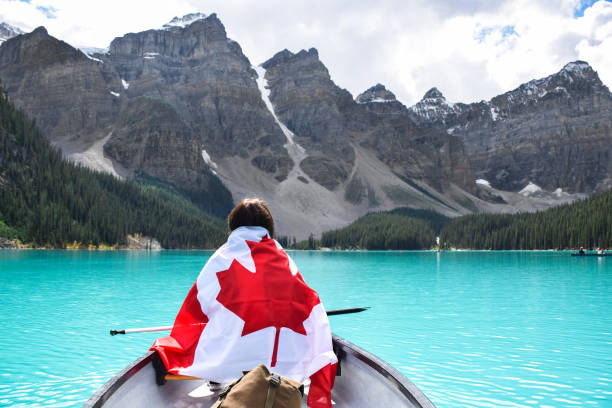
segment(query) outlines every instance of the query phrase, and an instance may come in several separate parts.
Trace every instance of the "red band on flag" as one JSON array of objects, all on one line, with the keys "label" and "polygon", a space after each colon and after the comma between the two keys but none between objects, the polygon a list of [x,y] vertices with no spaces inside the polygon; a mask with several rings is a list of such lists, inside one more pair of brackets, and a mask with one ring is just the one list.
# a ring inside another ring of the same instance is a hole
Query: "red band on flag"
[{"label": "red band on flag", "polygon": [[331,390],[334,384],[337,367],[337,363],[333,364],[328,364],[315,373],[310,377],[311,381],[308,393],[307,404],[310,408],[332,408],[331,394]]},{"label": "red band on flag", "polygon": [[169,372],[177,374],[179,369],[192,365],[194,357],[195,349],[201,334],[208,320],[207,316],[203,312],[200,304],[197,298],[197,285],[194,283],[187,296],[175,320],[170,336],[157,339],[154,343],[151,349],[157,351]]}]

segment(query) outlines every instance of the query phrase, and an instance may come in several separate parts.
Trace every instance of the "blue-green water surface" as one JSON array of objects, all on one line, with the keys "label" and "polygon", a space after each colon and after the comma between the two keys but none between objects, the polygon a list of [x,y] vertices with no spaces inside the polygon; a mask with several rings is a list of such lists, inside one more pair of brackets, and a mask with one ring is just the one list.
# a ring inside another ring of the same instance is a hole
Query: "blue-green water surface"
[{"label": "blue-green water surface", "polygon": [[[290,252],[307,282],[318,292],[327,309],[368,306],[372,309],[359,314],[330,317],[333,332],[384,359],[410,378],[439,408],[484,407],[612,407],[612,258],[578,258],[562,252],[302,252]],[[22,251],[4,250],[0,252],[0,406],[78,407],[103,383],[146,350],[160,333],[110,337],[109,329],[170,325],[183,299],[211,252],[199,251],[127,252],[69,251]]]}]

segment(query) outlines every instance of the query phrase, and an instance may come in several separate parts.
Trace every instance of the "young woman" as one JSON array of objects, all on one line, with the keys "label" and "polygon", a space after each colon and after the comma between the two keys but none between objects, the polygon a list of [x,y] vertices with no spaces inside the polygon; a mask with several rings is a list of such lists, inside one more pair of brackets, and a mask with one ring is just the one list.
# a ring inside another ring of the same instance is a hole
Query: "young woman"
[{"label": "young woman", "polygon": [[331,408],[331,390],[334,383],[337,361],[332,349],[331,333],[326,313],[316,292],[307,286],[294,263],[274,238],[274,222],[268,207],[262,200],[251,198],[241,201],[228,216],[229,238],[208,260],[180,309],[169,337],[157,339],[152,348],[158,352],[168,372],[202,378],[216,382],[225,383],[241,376],[243,370],[250,370],[263,363],[273,372],[300,382],[311,379],[307,402],[311,408]]}]

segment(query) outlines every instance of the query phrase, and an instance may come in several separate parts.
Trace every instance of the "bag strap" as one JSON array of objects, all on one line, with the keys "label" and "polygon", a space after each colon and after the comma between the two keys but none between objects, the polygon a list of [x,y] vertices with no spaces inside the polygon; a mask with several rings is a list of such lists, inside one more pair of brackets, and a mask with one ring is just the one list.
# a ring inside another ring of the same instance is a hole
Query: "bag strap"
[{"label": "bag strap", "polygon": [[217,401],[210,407],[213,408],[219,408],[224,401],[228,394],[234,386],[238,384],[243,377],[240,377],[228,385],[226,387],[219,395]]},{"label": "bag strap", "polygon": [[276,374],[271,374],[269,378],[269,385],[265,404],[265,408],[272,408],[275,400],[276,394],[281,382],[281,377]]}]

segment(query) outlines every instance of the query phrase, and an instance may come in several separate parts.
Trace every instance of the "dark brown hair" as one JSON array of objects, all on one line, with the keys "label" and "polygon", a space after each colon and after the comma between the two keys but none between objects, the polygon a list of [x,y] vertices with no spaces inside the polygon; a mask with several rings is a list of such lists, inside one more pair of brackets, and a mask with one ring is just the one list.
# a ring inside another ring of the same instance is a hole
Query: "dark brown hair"
[{"label": "dark brown hair", "polygon": [[246,198],[241,201],[231,212],[228,217],[228,224],[230,231],[232,231],[241,226],[260,226],[267,229],[271,238],[274,236],[274,221],[268,208],[264,201],[256,198]]}]

